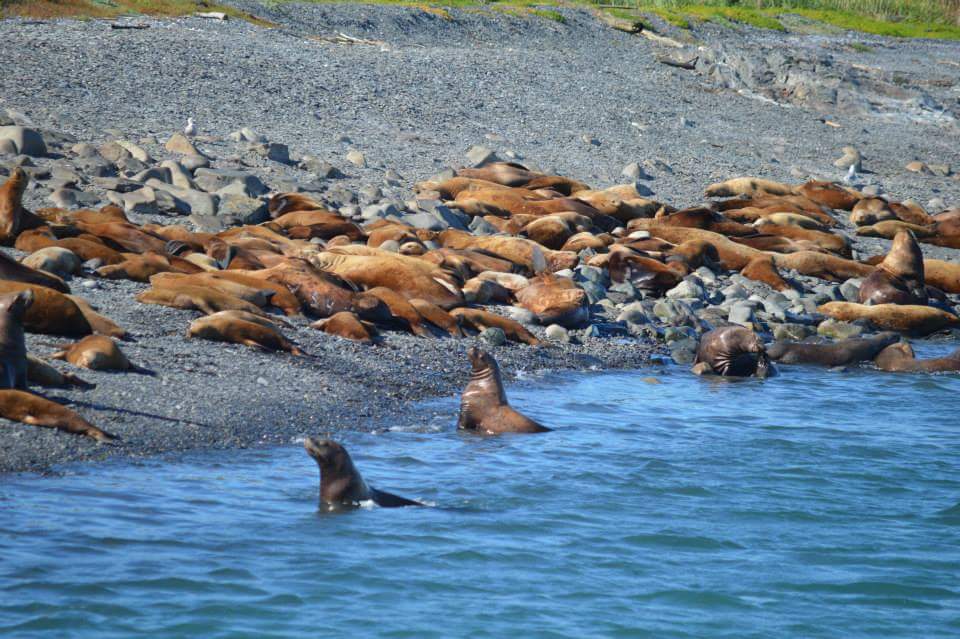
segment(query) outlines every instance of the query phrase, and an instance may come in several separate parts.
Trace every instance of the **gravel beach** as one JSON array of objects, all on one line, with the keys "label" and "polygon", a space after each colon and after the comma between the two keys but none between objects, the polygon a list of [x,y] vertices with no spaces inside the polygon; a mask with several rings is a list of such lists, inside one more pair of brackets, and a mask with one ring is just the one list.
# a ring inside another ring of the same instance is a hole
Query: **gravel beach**
[{"label": "gravel beach", "polygon": [[[640,163],[654,198],[680,207],[699,203],[706,184],[745,174],[795,183],[813,176],[839,181],[846,171],[833,165],[845,146],[854,146],[864,157],[856,185],[936,209],[960,205],[960,42],[890,40],[861,34],[785,34],[702,25],[689,32],[666,33],[689,44],[682,50],[611,29],[583,10],[562,10],[564,22],[485,10],[450,10],[447,16],[412,8],[365,5],[263,4],[237,1],[236,5],[279,26],[267,29],[236,20],[129,18],[150,28],[118,31],[104,21],[0,21],[0,49],[11,64],[0,81],[0,117],[42,130],[47,141],[102,143],[131,139],[157,160],[173,156],[162,145],[192,117],[199,128],[197,144],[213,158],[214,168],[242,168],[275,192],[304,187],[349,206],[351,192],[358,206],[411,199],[413,183],[467,162],[468,149],[481,144],[500,156],[601,187],[629,181],[620,174],[628,163]],[[64,399],[96,425],[123,438],[122,446],[106,447],[53,431],[4,422],[0,438],[0,472],[47,469],[61,462],[192,449],[288,444],[305,434],[417,422],[414,401],[461,390],[469,371],[464,353],[473,340],[428,340],[389,332],[382,346],[368,347],[325,335],[301,323],[288,333],[311,357],[262,354],[243,347],[184,338],[191,313],[134,302],[146,284],[76,277],[70,286],[136,338],[122,346],[133,362],[156,371],[156,376],[78,371],[97,389],[46,393]],[[543,370],[640,367],[667,350],[641,337],[594,337],[580,331],[578,344],[497,347],[494,352],[508,376]],[[239,147],[228,135],[245,127],[290,150],[291,163],[277,162]],[[52,185],[38,182],[25,197],[29,209],[51,206]],[[31,334],[28,349],[41,357],[66,340]],[[856,237],[854,248],[861,257],[882,253],[890,242]],[[302,168],[304,155],[337,168],[344,177],[330,178]],[[92,205],[109,203],[105,191],[92,181],[82,186]],[[698,58],[692,71],[660,63],[657,56]],[[957,260],[960,252],[923,245],[925,256]],[[187,219],[146,213],[132,219],[182,223]],[[363,40],[355,45],[331,42],[338,33]],[[56,159],[34,158],[34,171],[52,167]],[[917,174],[904,167],[919,160],[931,169]],[[345,158],[351,150],[365,156],[359,167]],[[14,159],[0,157],[4,175]]]}]

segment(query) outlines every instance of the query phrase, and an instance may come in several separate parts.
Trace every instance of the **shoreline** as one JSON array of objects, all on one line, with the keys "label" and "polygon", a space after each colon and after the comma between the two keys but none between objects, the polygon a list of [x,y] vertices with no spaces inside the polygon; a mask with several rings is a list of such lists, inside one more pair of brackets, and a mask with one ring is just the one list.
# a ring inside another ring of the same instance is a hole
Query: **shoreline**
[{"label": "shoreline", "polygon": [[[325,195],[352,192],[357,207],[410,200],[412,184],[464,161],[469,148],[482,144],[498,154],[601,187],[624,182],[623,166],[636,161],[651,175],[643,182],[661,201],[680,206],[701,202],[703,187],[717,179],[749,174],[796,182],[799,174],[840,179],[842,172],[831,165],[845,145],[856,145],[864,154],[865,180],[895,197],[960,203],[960,182],[953,177],[908,173],[903,166],[913,159],[960,168],[956,123],[898,121],[881,113],[872,118],[841,110],[850,105],[774,104],[746,95],[748,84],[723,88],[714,75],[668,67],[655,58],[664,51],[648,41],[608,29],[582,11],[567,11],[567,22],[529,21],[519,31],[512,17],[460,14],[453,23],[417,10],[392,7],[284,4],[267,12],[285,28],[273,31],[234,21],[148,19],[151,29],[109,34],[125,52],[119,61],[104,47],[102,25],[65,21],[23,28],[0,22],[1,50],[22,62],[3,80],[0,105],[73,142],[101,143],[118,138],[134,141],[157,159],[169,157],[162,145],[192,115],[201,127],[200,146],[215,158],[214,166],[250,172],[273,190],[303,184]],[[302,361],[287,355],[262,355],[241,346],[184,339],[192,314],[132,301],[147,285],[77,276],[71,287],[138,339],[120,344],[133,363],[157,370],[157,377],[70,369],[98,386],[90,392],[52,390],[47,397],[69,399],[89,421],[125,439],[114,449],[36,427],[4,424],[0,436],[0,472],[42,471],[57,464],[200,449],[286,444],[317,429],[374,428],[398,415],[404,419],[415,402],[460,392],[468,379],[465,352],[474,339],[424,340],[390,331],[383,346],[367,347],[324,335],[301,322],[288,334],[316,359]],[[647,365],[664,347],[647,339],[582,338],[584,345],[506,346],[493,350],[508,379],[520,370],[573,370],[629,368]],[[786,46],[798,55],[830,55],[840,64],[894,65],[875,74],[878,82],[903,66],[900,55],[960,52],[960,44],[900,42],[874,37],[879,53],[847,51],[845,36],[790,36]],[[346,174],[332,179],[244,152],[227,136],[246,125],[299,156],[311,155]],[[759,53],[773,45],[773,36],[748,29],[726,32],[706,24],[695,33],[722,53],[730,43],[750,45]],[[936,84],[943,69],[928,60],[919,64],[904,93],[927,86],[937,100],[947,92]],[[340,31],[386,43],[386,47],[315,42],[307,36]],[[49,355],[65,339],[30,334],[27,347],[36,355]],[[44,186],[27,191],[26,208],[50,207],[52,176]],[[885,250],[888,241],[856,237],[854,249],[868,256]],[[186,216],[131,215],[138,222],[186,223]],[[955,259],[960,252],[924,246],[925,255]],[[366,162],[356,167],[344,158],[350,149],[364,153]],[[104,190],[89,182],[82,190],[104,200]],[[50,168],[56,160],[41,159],[36,168]]]}]

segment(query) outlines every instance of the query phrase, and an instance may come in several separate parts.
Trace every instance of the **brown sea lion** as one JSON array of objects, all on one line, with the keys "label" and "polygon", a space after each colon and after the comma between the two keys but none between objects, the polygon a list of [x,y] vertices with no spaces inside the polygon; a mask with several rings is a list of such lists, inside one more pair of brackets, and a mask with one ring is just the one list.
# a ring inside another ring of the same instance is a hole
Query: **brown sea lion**
[{"label": "brown sea lion", "polygon": [[925,241],[933,240],[936,234],[936,230],[932,227],[927,227],[909,223],[898,220],[885,220],[870,226],[862,226],[855,229],[858,236],[892,239],[903,230],[910,230],[919,239]]},{"label": "brown sea lion", "polygon": [[955,315],[934,307],[914,305],[884,304],[870,306],[846,302],[830,302],[818,307],[819,312],[834,319],[851,322],[860,319],[866,319],[882,329],[913,335],[924,336],[942,329],[960,325],[960,319]]},{"label": "brown sea lion", "polygon": [[375,344],[376,331],[374,326],[370,323],[361,321],[359,317],[354,313],[346,311],[342,311],[331,316],[317,321],[311,324],[311,328],[323,331],[328,334],[364,344]]},{"label": "brown sea lion", "polygon": [[199,318],[190,323],[186,337],[240,344],[266,352],[275,351],[288,352],[299,357],[304,353],[289,341],[269,320],[265,322],[254,321],[235,311],[224,311]]},{"label": "brown sea lion", "polygon": [[858,301],[867,305],[894,303],[892,304],[926,305],[929,300],[924,275],[924,263],[921,248],[910,230],[901,230],[896,236],[886,257],[876,266],[876,270],[865,279],[860,287]]},{"label": "brown sea lion", "polygon": [[56,403],[25,391],[10,389],[0,391],[0,417],[34,426],[55,428],[65,432],[87,436],[101,443],[111,443],[117,440],[116,437],[94,426],[73,411]]},{"label": "brown sea lion", "polygon": [[458,308],[450,311],[451,315],[461,319],[462,326],[469,327],[479,333],[488,328],[499,328],[503,330],[508,340],[525,343],[529,345],[538,345],[542,342],[517,321],[481,309],[463,308]]},{"label": "brown sea lion", "polygon": [[694,362],[693,372],[697,374],[714,373],[720,376],[765,378],[776,374],[776,370],[768,357],[762,341],[758,335],[747,328],[736,326],[728,326],[709,331],[702,336]]},{"label": "brown sea lion", "polygon": [[755,256],[741,271],[741,275],[755,281],[763,282],[770,286],[776,290],[781,291],[793,288],[781,275],[775,265],[772,256]]},{"label": "brown sea lion", "polygon": [[530,284],[515,294],[517,305],[534,313],[538,322],[545,325],[556,324],[570,328],[581,326],[589,320],[587,293],[570,279],[549,274],[542,274],[530,280]]},{"label": "brown sea lion", "polygon": [[25,314],[33,300],[33,291],[26,290],[0,296],[0,388],[27,390],[27,370],[28,366],[23,323]]},{"label": "brown sea lion", "polygon": [[[55,276],[59,279],[79,273],[82,265],[80,258],[70,250],[56,246],[50,246],[34,252],[24,258],[20,264],[31,269]],[[63,292],[70,292],[67,290],[62,290],[55,285],[41,284],[49,286]],[[3,279],[13,279],[8,276]],[[64,289],[68,288],[64,283]]]},{"label": "brown sea lion", "polygon": [[128,335],[127,331],[105,316],[97,312],[84,298],[74,295],[65,295],[69,300],[73,302],[80,311],[93,333],[119,339],[128,339]]},{"label": "brown sea lion", "polygon": [[84,336],[94,332],[92,327],[77,304],[68,296],[49,288],[25,283],[0,280],[0,294],[15,293],[28,290],[32,292],[33,300],[25,314],[23,324],[27,332],[56,335],[75,336]]},{"label": "brown sea lion", "polygon": [[467,354],[472,367],[470,380],[462,395],[457,429],[475,431],[482,434],[521,433],[534,433],[547,432],[551,430],[532,420],[518,412],[509,405],[505,392],[498,364],[493,356],[478,347],[474,346],[469,349]]},{"label": "brown sea lion", "polygon": [[527,274],[536,274],[547,270],[554,272],[576,266],[578,259],[576,253],[565,251],[554,251],[541,246],[531,240],[524,238],[500,236],[475,236],[469,233],[453,229],[440,232],[439,241],[444,247],[454,249],[471,249],[484,252],[509,261],[521,267]]},{"label": "brown sea lion", "polygon": [[27,365],[27,381],[32,384],[47,387],[63,388],[73,386],[84,389],[95,388],[95,384],[90,383],[70,373],[63,373],[43,360],[28,353],[26,357]]},{"label": "brown sea lion", "polygon": [[423,323],[423,318],[406,297],[390,289],[383,287],[376,287],[366,290],[366,294],[371,295],[382,301],[387,307],[392,316],[390,323],[401,329],[422,337],[433,337],[432,333]]},{"label": "brown sea lion", "polygon": [[183,310],[195,310],[207,314],[212,314],[225,310],[241,310],[256,314],[264,314],[258,306],[234,296],[207,287],[184,285],[165,285],[161,288],[151,288],[138,294],[135,299],[140,303],[162,305]]},{"label": "brown sea lion", "polygon": [[855,204],[849,217],[851,223],[857,226],[868,226],[883,221],[897,219],[897,215],[892,209],[887,201],[881,198],[875,197],[861,199]]},{"label": "brown sea lion", "polygon": [[960,294],[960,264],[948,261],[926,258],[924,261],[924,272],[925,280],[928,285],[933,286],[947,293]]},{"label": "brown sea lion", "polygon": [[609,252],[609,259],[606,265],[611,279],[615,283],[628,282],[636,288],[645,290],[661,295],[666,291],[674,287],[688,274],[688,270],[683,264],[675,262],[665,263],[661,261],[619,245],[614,245]]},{"label": "brown sea lion", "polygon": [[911,346],[906,342],[900,342],[888,346],[876,356],[875,363],[880,370],[891,372],[947,372],[960,371],[960,348],[943,357],[923,359],[917,359]]},{"label": "brown sea lion", "polygon": [[22,205],[22,199],[29,182],[29,178],[23,168],[17,167],[12,170],[8,179],[0,188],[0,243],[7,245],[13,244],[21,232],[44,225],[44,221],[25,209]]},{"label": "brown sea lion", "polygon": [[809,181],[797,189],[797,193],[817,203],[830,208],[850,211],[863,196],[858,192],[831,182],[821,181]]},{"label": "brown sea lion", "polygon": [[462,292],[466,302],[483,305],[488,304],[507,304],[511,302],[512,296],[510,290],[493,280],[486,280],[476,277],[465,281],[462,287]]},{"label": "brown sea lion", "polygon": [[50,288],[61,293],[70,293],[70,288],[59,276],[33,268],[27,265],[17,262],[0,250],[0,279],[27,283]]},{"label": "brown sea lion", "polygon": [[767,355],[774,361],[786,364],[816,364],[832,367],[849,365],[872,360],[886,347],[899,341],[899,334],[892,332],[882,332],[871,338],[855,339],[846,339],[834,343],[824,344],[777,341],[766,347]]},{"label": "brown sea lion", "polygon": [[454,337],[462,337],[463,333],[458,319],[439,307],[424,300],[414,298],[408,301],[421,316],[425,321],[443,331]]},{"label": "brown sea lion", "polygon": [[320,475],[320,503],[325,510],[337,510],[342,508],[355,507],[366,501],[372,501],[380,507],[422,506],[424,504],[370,487],[364,480],[344,447],[335,441],[308,436],[303,443],[307,452],[318,464]]},{"label": "brown sea lion", "polygon": [[67,249],[74,253],[83,261],[94,260],[99,260],[106,264],[115,264],[125,261],[120,252],[105,245],[101,242],[92,240],[90,236],[58,239],[45,227],[22,232],[17,238],[15,248],[25,252],[32,253],[42,248],[55,246]]},{"label": "brown sea lion", "polygon": [[713,184],[707,187],[705,193],[706,197],[728,197],[745,195],[749,196],[768,195],[794,195],[795,189],[789,185],[759,178],[747,177],[740,177]]},{"label": "brown sea lion", "polygon": [[129,371],[149,375],[154,375],[153,371],[132,364],[112,338],[100,335],[90,335],[75,343],[62,348],[62,350],[51,355],[52,359],[64,360],[75,366],[102,371]]}]

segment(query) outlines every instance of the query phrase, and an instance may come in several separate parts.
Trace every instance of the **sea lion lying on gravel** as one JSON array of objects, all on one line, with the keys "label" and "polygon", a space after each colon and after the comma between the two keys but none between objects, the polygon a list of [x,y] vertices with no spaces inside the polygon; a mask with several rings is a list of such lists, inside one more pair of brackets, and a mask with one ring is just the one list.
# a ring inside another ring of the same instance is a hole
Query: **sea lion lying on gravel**
[{"label": "sea lion lying on gravel", "polygon": [[136,365],[132,364],[116,343],[109,337],[98,335],[90,335],[75,343],[65,347],[60,351],[51,355],[52,359],[64,360],[75,366],[102,371],[127,371],[154,376],[154,372]]},{"label": "sea lion lying on gravel", "polygon": [[361,321],[355,313],[343,311],[324,319],[319,320],[311,324],[311,328],[319,330],[331,335],[365,344],[373,344],[377,335],[375,327],[370,323]]},{"label": "sea lion lying on gravel", "polygon": [[424,504],[369,487],[353,463],[350,456],[342,445],[334,441],[315,437],[307,437],[304,442],[304,447],[307,452],[318,464],[320,475],[320,501],[323,508],[330,511],[359,506],[362,502],[372,501],[379,506],[388,507],[420,506]]},{"label": "sea lion lying on gravel", "polygon": [[0,417],[30,425],[54,428],[68,433],[84,435],[102,443],[112,443],[118,438],[92,425],[75,412],[54,402],[25,391],[9,389],[0,391]]},{"label": "sea lion lying on gravel", "polygon": [[25,283],[46,287],[62,293],[70,293],[70,288],[60,277],[52,273],[36,269],[26,264],[17,262],[4,253],[0,251],[0,279]]},{"label": "sea lion lying on gravel", "polygon": [[878,368],[883,371],[894,372],[947,372],[960,371],[960,348],[946,356],[938,358],[922,359],[917,359],[911,346],[906,342],[900,342],[887,347],[876,357],[875,362]]},{"label": "sea lion lying on gravel", "polygon": [[297,356],[303,355],[303,352],[289,341],[268,318],[240,310],[224,310],[192,321],[187,332],[187,337],[240,344],[266,352],[275,351],[285,351]]},{"label": "sea lion lying on gravel", "polygon": [[712,373],[723,376],[736,377],[754,377],[765,378],[776,374],[776,370],[770,361],[762,341],[758,335],[747,328],[736,326],[728,326],[708,331],[701,338],[694,362],[693,372],[698,375]]},{"label": "sea lion lying on gravel", "polygon": [[484,434],[519,433],[533,433],[546,432],[551,430],[528,418],[509,406],[506,396],[498,364],[493,356],[475,346],[469,349],[467,354],[472,367],[470,380],[462,395],[457,429],[474,431]]},{"label": "sea lion lying on gravel", "polygon": [[29,383],[45,387],[65,388],[73,386],[84,389],[95,388],[95,384],[90,383],[77,376],[70,373],[63,373],[43,360],[28,353],[26,357],[27,363],[27,379]]},{"label": "sea lion lying on gravel", "polygon": [[499,328],[503,330],[508,340],[536,346],[541,343],[539,339],[517,321],[481,309],[463,308],[458,308],[450,311],[451,315],[461,320],[462,326],[471,328],[478,332],[491,328]]},{"label": "sea lion lying on gravel", "polygon": [[766,347],[766,351],[771,360],[786,364],[817,364],[831,367],[844,366],[872,360],[886,347],[899,341],[899,334],[892,332],[882,332],[871,338],[841,340],[834,343],[824,344],[778,341]]}]

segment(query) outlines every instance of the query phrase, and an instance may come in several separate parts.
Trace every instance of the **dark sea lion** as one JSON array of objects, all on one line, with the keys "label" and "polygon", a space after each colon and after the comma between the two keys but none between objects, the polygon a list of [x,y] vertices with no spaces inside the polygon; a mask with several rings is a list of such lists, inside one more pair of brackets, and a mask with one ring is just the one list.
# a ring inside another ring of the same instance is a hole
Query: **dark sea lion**
[{"label": "dark sea lion", "polygon": [[75,366],[102,371],[128,371],[150,375],[154,375],[153,371],[132,364],[116,343],[109,337],[101,335],[90,335],[75,343],[62,348],[62,350],[51,355],[52,359],[64,360]]},{"label": "dark sea lion", "polygon": [[533,433],[546,432],[551,430],[528,418],[509,406],[504,389],[498,364],[492,355],[475,346],[469,349],[467,354],[472,367],[470,380],[462,395],[457,429],[476,431],[483,434],[520,433]]},{"label": "dark sea lion", "polygon": [[911,346],[906,342],[900,342],[888,346],[876,356],[875,363],[880,370],[891,372],[947,372],[960,371],[960,348],[941,358],[917,359]]},{"label": "dark sea lion", "polygon": [[26,311],[34,299],[32,291],[27,290],[0,296],[0,388],[27,390],[27,371],[28,367],[23,322]]},{"label": "dark sea lion", "polygon": [[113,443],[116,437],[92,425],[75,412],[59,404],[28,392],[19,390],[0,390],[0,417],[30,425],[54,428],[65,432],[87,436],[101,443]]},{"label": "dark sea lion", "polygon": [[886,257],[876,266],[876,270],[864,280],[859,290],[859,303],[868,305],[893,303],[891,304],[926,305],[929,299],[925,283],[923,255],[920,246],[912,232],[908,230],[901,230],[897,234]]},{"label": "dark sea lion", "polygon": [[304,447],[309,455],[317,462],[320,474],[320,501],[325,510],[334,510],[358,506],[362,502],[371,500],[379,506],[388,507],[420,506],[424,504],[369,487],[353,463],[344,446],[336,442],[315,437],[307,437],[304,442]]},{"label": "dark sea lion", "polygon": [[817,364],[831,367],[848,365],[872,360],[886,347],[899,341],[899,335],[893,332],[882,332],[871,338],[857,339],[848,339],[833,343],[823,344],[778,341],[766,347],[767,355],[774,361],[787,364]]},{"label": "dark sea lion", "polygon": [[693,370],[696,374],[713,373],[723,376],[740,377],[756,376],[762,379],[776,374],[776,370],[768,357],[762,341],[758,335],[747,328],[736,326],[727,326],[707,332],[701,338],[694,364]]}]

